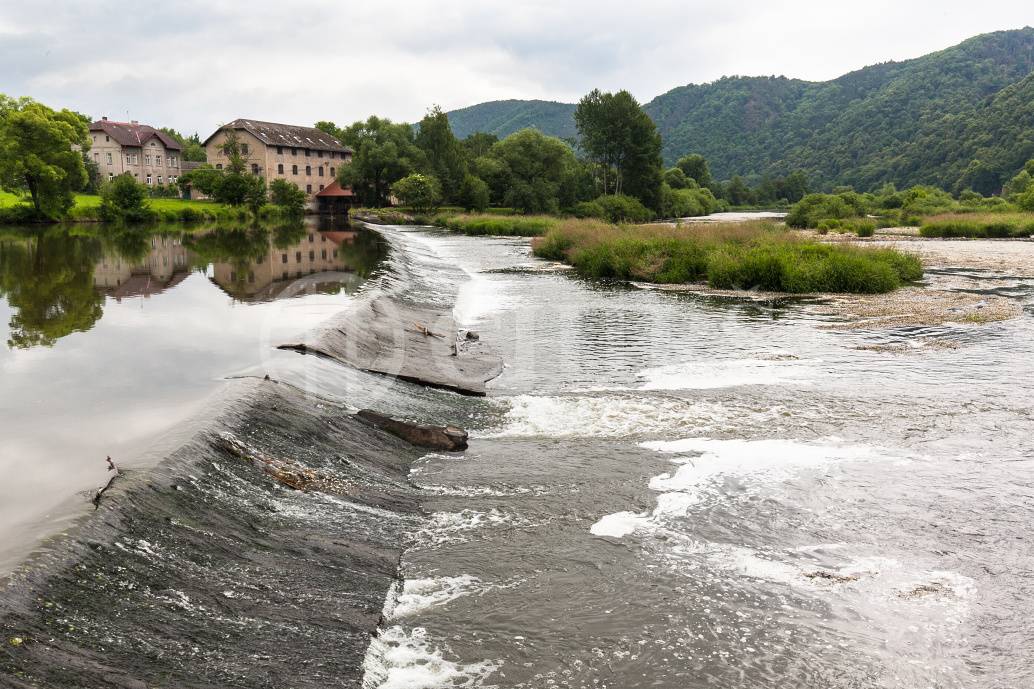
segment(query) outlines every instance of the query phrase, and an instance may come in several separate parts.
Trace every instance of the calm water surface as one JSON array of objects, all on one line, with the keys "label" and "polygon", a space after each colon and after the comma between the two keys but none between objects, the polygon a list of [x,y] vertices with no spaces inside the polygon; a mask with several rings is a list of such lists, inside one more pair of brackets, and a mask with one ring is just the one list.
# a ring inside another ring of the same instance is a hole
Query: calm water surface
[{"label": "calm water surface", "polygon": [[309,226],[176,231],[114,230],[88,226],[5,230],[0,236],[0,438],[0,571],[6,569],[40,534],[53,529],[55,521],[79,514],[84,503],[78,492],[92,490],[107,480],[105,458],[109,455],[124,468],[140,468],[159,460],[174,438],[159,442],[166,433],[199,411],[227,376],[263,375],[282,358],[272,346],[286,338],[295,337],[341,309],[383,258],[384,248],[375,233],[350,229]]}]

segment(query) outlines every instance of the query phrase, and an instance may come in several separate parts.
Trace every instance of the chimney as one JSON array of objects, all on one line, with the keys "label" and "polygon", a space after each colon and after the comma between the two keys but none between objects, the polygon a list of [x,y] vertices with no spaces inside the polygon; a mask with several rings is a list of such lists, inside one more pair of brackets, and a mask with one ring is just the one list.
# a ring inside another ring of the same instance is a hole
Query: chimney
[{"label": "chimney", "polygon": [[131,124],[134,125],[138,125],[139,123],[139,122],[135,120],[131,120]]},{"label": "chimney", "polygon": [[107,116],[103,116],[102,119],[103,121],[107,121],[108,119],[108,117]]}]

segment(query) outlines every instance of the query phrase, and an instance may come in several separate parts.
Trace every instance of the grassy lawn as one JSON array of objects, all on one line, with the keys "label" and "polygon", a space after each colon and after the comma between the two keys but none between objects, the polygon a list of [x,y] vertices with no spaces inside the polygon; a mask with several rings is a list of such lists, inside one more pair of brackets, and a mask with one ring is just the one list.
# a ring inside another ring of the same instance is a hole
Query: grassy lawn
[{"label": "grassy lawn", "polygon": [[[177,198],[155,198],[150,200],[151,206],[156,210],[172,210],[176,211],[186,208],[210,208],[222,206],[211,201],[185,200]],[[97,195],[75,194],[75,208],[80,209],[98,208],[102,199]],[[6,191],[0,191],[0,208],[16,205],[24,201],[19,197]]]}]

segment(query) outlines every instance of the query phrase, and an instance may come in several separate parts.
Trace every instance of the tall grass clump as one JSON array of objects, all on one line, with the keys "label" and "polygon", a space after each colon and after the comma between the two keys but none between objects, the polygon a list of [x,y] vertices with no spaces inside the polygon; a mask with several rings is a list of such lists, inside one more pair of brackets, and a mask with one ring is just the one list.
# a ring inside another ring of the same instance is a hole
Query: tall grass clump
[{"label": "tall grass clump", "polygon": [[449,215],[443,214],[434,218],[432,224],[454,231],[473,236],[519,236],[534,237],[541,236],[558,224],[558,219],[548,216],[520,216],[516,215],[506,216],[483,214],[467,214]]},{"label": "tall grass clump", "polygon": [[754,289],[792,293],[885,293],[922,278],[922,268],[917,257],[894,250],[822,243],[801,238],[774,226],[760,223],[714,225],[688,229],[659,226],[619,226],[595,220],[565,220],[532,243],[535,256],[567,262],[585,277],[633,280],[666,284],[704,282],[718,289]]},{"label": "tall grass clump", "polygon": [[1034,214],[975,213],[973,214],[943,214],[929,218],[920,228],[920,236],[935,238],[1026,238],[1034,235]]}]

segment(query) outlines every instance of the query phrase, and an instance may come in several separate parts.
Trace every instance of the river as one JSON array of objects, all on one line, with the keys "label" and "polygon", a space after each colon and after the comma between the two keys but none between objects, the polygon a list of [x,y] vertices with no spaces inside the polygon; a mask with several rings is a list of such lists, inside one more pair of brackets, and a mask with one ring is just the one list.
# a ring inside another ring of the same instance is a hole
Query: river
[{"label": "river", "polygon": [[[1023,317],[998,324],[835,329],[838,318],[812,303],[747,302],[589,282],[531,257],[527,240],[468,238],[426,228],[380,227],[390,250],[358,290],[327,303],[298,301],[298,320],[275,302],[245,305],[233,297],[201,310],[231,333],[235,309],[255,310],[226,350],[251,352],[218,360],[214,334],[193,360],[207,383],[183,397],[197,404],[214,378],[270,372],[305,394],[240,413],[231,400],[210,403],[233,414],[232,433],[281,456],[293,454],[366,483],[368,490],[343,501],[271,488],[203,446],[161,475],[195,493],[200,503],[156,502],[176,527],[113,527],[120,548],[84,556],[80,568],[110,583],[102,588],[77,575],[31,585],[67,611],[58,623],[44,611],[6,617],[3,633],[54,634],[70,674],[41,668],[38,656],[0,655],[0,678],[35,672],[57,686],[110,686],[84,659],[134,668],[119,686],[244,687],[674,687],[994,687],[1021,689],[1034,683],[1034,565],[1029,530],[1034,520],[1034,378],[1034,259],[1021,271],[934,266],[926,280],[931,286],[1004,296],[1024,305]],[[453,306],[456,319],[501,353],[507,368],[481,399],[363,374],[321,359],[266,349],[372,289],[418,302]],[[406,485],[370,458],[407,457],[403,450],[366,448],[340,414],[366,406],[423,422],[463,424],[471,433],[470,449],[461,454],[416,453],[406,460]],[[75,400],[97,375],[69,379],[57,357],[62,342],[8,352],[9,362],[53,352],[33,377]],[[233,547],[190,541],[200,552],[189,556],[179,523],[208,519],[209,538]],[[110,431],[96,420],[97,438],[79,455],[97,473]],[[41,437],[39,411],[4,429],[6,436]],[[59,495],[75,482],[54,467],[37,481]],[[379,628],[371,644],[343,605],[353,605]],[[241,512],[261,536],[260,545],[247,527],[209,513]],[[199,309],[185,301],[166,315],[181,324]],[[171,328],[158,338],[173,359],[191,340],[169,341]],[[123,411],[97,414],[115,427],[136,425]],[[133,397],[138,407],[170,385],[160,382]],[[134,363],[122,354],[105,365],[109,376]],[[196,274],[199,289],[214,289],[209,268]],[[174,298],[187,281],[144,306]],[[276,432],[263,431],[271,409],[276,410]],[[892,354],[871,345],[905,344]],[[400,557],[396,583],[387,565]],[[104,319],[122,308],[106,301]],[[67,409],[52,421],[71,425]],[[69,436],[89,436],[72,423]]]}]

